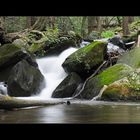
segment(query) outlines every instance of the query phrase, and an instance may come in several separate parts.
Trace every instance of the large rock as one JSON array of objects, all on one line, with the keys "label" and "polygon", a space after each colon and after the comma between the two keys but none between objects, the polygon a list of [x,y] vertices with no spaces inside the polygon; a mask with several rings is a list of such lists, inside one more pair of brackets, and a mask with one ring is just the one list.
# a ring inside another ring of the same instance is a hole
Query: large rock
[{"label": "large rock", "polygon": [[117,64],[107,69],[98,75],[94,77],[92,77],[88,80],[87,81],[84,87],[84,88],[77,98],[90,99],[91,99],[99,94],[100,90],[102,89],[104,85],[108,85],[112,83],[117,80],[121,79],[127,75],[128,75],[128,74],[132,69],[131,67],[125,64]]},{"label": "large rock", "polygon": [[25,48],[29,48],[28,42],[22,39],[17,39],[15,40],[11,43],[17,46],[19,46]]},{"label": "large rock", "polygon": [[50,35],[52,36],[48,35],[50,34],[46,35],[39,40],[35,42],[30,46],[28,50],[33,53],[34,53],[38,56],[55,55],[59,54],[66,49],[70,47],[80,47],[80,43],[82,42],[82,38],[77,34],[75,32],[69,31],[68,33],[56,35]]},{"label": "large rock", "polygon": [[126,49],[125,44],[119,35],[114,36],[113,38],[109,39],[109,42],[120,47],[121,48],[125,50]]},{"label": "large rock", "polygon": [[0,81],[7,81],[7,80],[9,76],[9,74],[13,66],[17,63],[23,59],[25,59],[32,65],[36,67],[38,66],[34,57],[34,56],[25,51],[25,49],[20,47],[13,44],[6,44],[0,47]]},{"label": "large rock", "polygon": [[132,72],[126,77],[125,77],[120,80],[116,81],[108,86],[106,90],[103,93],[101,97],[101,100],[114,101],[121,101],[119,100],[128,101],[135,101],[140,100],[140,69],[137,69]]},{"label": "large rock", "polygon": [[140,48],[134,48],[134,49],[129,51],[125,53],[119,58],[117,63],[123,63],[128,65],[134,68],[140,68]]},{"label": "large rock", "polygon": [[78,73],[81,77],[87,77],[87,75],[89,75],[98,68],[98,67],[104,60],[105,54],[106,56],[107,47],[107,43],[99,41],[96,41],[88,45],[83,48],[80,49],[69,56],[62,65],[66,72],[71,73],[69,72],[74,72]]},{"label": "large rock", "polygon": [[0,47],[0,68],[3,68],[8,66],[12,64],[12,65],[17,63],[18,62],[24,57],[26,56],[25,50],[21,49],[20,47],[16,46],[13,44],[6,44]]},{"label": "large rock", "polygon": [[26,60],[23,60],[21,61],[14,66],[11,71],[10,75],[8,79],[8,94],[11,96],[21,97],[30,96],[34,94],[36,94],[41,90],[43,83],[43,78],[44,80],[43,76],[38,68],[35,67],[30,65]]},{"label": "large rock", "polygon": [[80,77],[76,73],[72,73],[68,75],[57,87],[54,91],[52,95],[53,98],[61,98],[72,97],[74,94],[76,90],[82,81]]}]

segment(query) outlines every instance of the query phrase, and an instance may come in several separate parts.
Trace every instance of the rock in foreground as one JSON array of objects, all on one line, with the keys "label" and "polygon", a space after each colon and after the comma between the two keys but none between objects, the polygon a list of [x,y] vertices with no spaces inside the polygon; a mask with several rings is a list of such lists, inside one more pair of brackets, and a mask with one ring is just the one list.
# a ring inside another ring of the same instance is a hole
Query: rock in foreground
[{"label": "rock in foreground", "polygon": [[108,85],[116,81],[121,79],[129,74],[130,71],[132,71],[132,68],[129,66],[125,64],[117,64],[107,69],[98,75],[94,77],[92,77],[88,80],[87,81],[85,85],[83,90],[81,92],[79,96],[77,96],[77,98],[90,99],[91,99],[99,94],[100,90],[102,89],[104,85]]},{"label": "rock in foreground", "polygon": [[71,73],[69,72],[74,72],[78,73],[81,77],[87,77],[87,75],[89,75],[98,68],[98,67],[104,60],[105,54],[106,56],[107,47],[107,43],[98,41],[94,42],[86,46],[85,47],[78,50],[69,56],[62,65],[66,72]]},{"label": "rock in foreground", "polygon": [[140,69],[138,69],[134,71],[128,75],[128,76],[121,79],[117,81],[116,81],[108,86],[107,88],[103,93],[101,97],[101,100],[114,101],[121,101],[119,100],[128,101],[136,101],[140,100]]},{"label": "rock in foreground", "polygon": [[54,91],[52,95],[53,98],[61,98],[72,97],[75,92],[77,88],[82,82],[81,78],[76,73],[72,73],[68,75],[58,86]]},{"label": "rock in foreground", "polygon": [[21,97],[32,96],[30,95],[37,94],[39,92],[42,87],[43,83],[43,76],[38,68],[35,67],[30,65],[26,60],[23,60],[21,61],[14,66],[11,71],[10,75],[8,79],[8,93],[10,96]]}]

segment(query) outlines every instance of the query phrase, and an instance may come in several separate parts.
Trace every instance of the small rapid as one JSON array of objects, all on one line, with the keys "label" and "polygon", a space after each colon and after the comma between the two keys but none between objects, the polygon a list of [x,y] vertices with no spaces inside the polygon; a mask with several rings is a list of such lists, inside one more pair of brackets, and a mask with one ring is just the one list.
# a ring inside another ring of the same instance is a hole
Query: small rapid
[{"label": "small rapid", "polygon": [[43,89],[42,90],[38,96],[44,99],[50,99],[52,94],[52,93],[55,89],[62,81],[67,75],[67,74],[64,70],[62,66],[62,64],[68,56],[77,50],[77,48],[71,48],[73,47],[69,48],[61,53],[60,55],[56,56],[47,57],[39,59],[37,59],[37,62],[39,66],[40,71],[41,71],[44,76],[45,80],[45,88]]}]

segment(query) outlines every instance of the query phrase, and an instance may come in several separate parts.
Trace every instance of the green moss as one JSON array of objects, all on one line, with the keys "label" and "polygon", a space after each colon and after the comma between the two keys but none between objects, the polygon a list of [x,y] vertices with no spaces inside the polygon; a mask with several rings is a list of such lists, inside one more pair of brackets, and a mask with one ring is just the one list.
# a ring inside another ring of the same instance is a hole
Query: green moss
[{"label": "green moss", "polygon": [[72,71],[81,73],[85,73],[84,72],[89,70],[95,66],[99,65],[103,62],[105,53],[106,53],[107,44],[106,42],[96,41],[88,45],[83,48],[80,49],[75,52],[69,56],[63,64],[64,68],[69,69],[66,71],[71,71],[72,73]]},{"label": "green moss", "polygon": [[113,66],[103,71],[103,72],[96,76],[91,77],[86,83],[86,84],[83,91],[81,92],[81,96],[86,99],[91,99],[99,94],[100,90],[102,89],[104,85],[108,85],[107,86],[116,81],[122,79],[122,78],[127,76],[133,69],[129,66],[125,64],[117,64]]},{"label": "green moss", "polygon": [[91,43],[85,47],[82,48],[77,51],[78,54],[78,52],[82,52],[86,53],[90,51],[92,51],[93,48],[99,48],[99,46],[101,46],[105,47],[103,46],[108,44],[105,42],[99,41],[95,41]]},{"label": "green moss", "polygon": [[124,55],[119,58],[117,63],[123,63],[128,65],[134,68],[139,68],[140,66],[140,48],[134,48],[134,49],[130,51],[125,53],[126,54],[122,54]]},{"label": "green moss", "polygon": [[128,74],[131,69],[132,71],[132,68],[127,65],[123,64],[117,64],[113,66],[104,71],[95,78],[99,78],[100,79],[100,83],[103,85],[108,85],[117,80],[122,78]]},{"label": "green moss", "polygon": [[12,44],[6,44],[0,47],[0,65],[1,65],[7,61],[9,61],[11,58],[16,56],[21,50],[22,49],[18,46],[16,46]]},{"label": "green moss", "polygon": [[33,53],[42,49],[42,46],[41,45],[37,43],[33,43],[28,50],[29,52]]},{"label": "green moss", "polygon": [[120,89],[116,88],[108,88],[102,95],[101,100],[120,100],[120,93],[119,95]]},{"label": "green moss", "polygon": [[16,46],[12,44],[6,44],[0,47],[0,57],[2,57],[6,55],[8,55],[12,53],[16,52],[20,50],[20,47],[18,46]]},{"label": "green moss", "polygon": [[130,100],[132,101],[136,100],[140,100],[140,75],[139,77],[140,73],[140,69],[139,71],[137,70],[133,70],[133,72],[132,72],[125,77],[119,80],[114,82],[107,87],[107,88],[103,93],[101,99],[104,100]]}]

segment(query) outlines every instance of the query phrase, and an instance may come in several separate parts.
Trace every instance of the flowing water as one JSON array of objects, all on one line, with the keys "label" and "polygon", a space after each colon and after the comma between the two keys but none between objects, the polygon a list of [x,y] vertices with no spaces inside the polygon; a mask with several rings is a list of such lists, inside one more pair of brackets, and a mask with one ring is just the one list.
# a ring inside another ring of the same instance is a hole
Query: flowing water
[{"label": "flowing water", "polygon": [[104,123],[140,123],[140,105],[136,104],[123,104],[107,103],[103,103],[99,101],[94,101],[94,103],[93,104],[85,103],[66,105],[67,104],[60,105],[56,105],[45,107],[36,108],[20,110],[12,111],[0,111],[0,123],[18,123],[16,124],[23,123],[52,123],[63,124],[61,123],[71,124],[69,123],[76,124],[85,124]]},{"label": "flowing water", "polygon": [[64,51],[58,56],[53,56],[40,59],[37,60],[37,62],[39,66],[40,71],[41,71],[45,78],[45,84],[46,84],[44,89],[41,92],[39,96],[40,97],[44,98],[46,99],[51,98],[52,93],[59,84],[67,75],[65,71],[64,70],[61,65],[62,65],[62,64],[68,56],[77,50],[76,48],[68,48],[68,49]]},{"label": "flowing water", "polygon": [[[128,103],[122,103],[104,102],[93,100],[89,101],[70,101],[73,103],[69,105],[63,104],[59,105],[55,105],[44,107],[25,109],[12,111],[8,111],[0,110],[0,123],[140,123],[140,104]],[[76,48],[69,48],[61,53],[60,55],[38,59],[37,58],[37,62],[41,71],[45,78],[45,87],[38,96],[29,97],[26,99],[50,99],[52,100],[51,96],[53,91],[57,86],[67,75],[61,65],[65,60],[68,56],[77,50]],[[3,83],[0,83],[1,88],[4,92],[6,95],[6,88]],[[81,45],[81,47],[85,47],[83,46],[89,43],[88,42],[83,42],[85,43]]]}]

